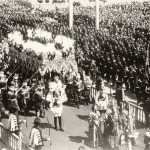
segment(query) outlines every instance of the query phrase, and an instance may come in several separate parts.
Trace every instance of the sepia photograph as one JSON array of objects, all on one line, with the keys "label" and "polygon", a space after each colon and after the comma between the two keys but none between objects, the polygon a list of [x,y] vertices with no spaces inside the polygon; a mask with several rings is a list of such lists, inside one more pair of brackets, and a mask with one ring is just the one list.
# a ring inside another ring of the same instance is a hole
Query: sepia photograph
[{"label": "sepia photograph", "polygon": [[0,150],[150,150],[150,0],[0,0]]}]

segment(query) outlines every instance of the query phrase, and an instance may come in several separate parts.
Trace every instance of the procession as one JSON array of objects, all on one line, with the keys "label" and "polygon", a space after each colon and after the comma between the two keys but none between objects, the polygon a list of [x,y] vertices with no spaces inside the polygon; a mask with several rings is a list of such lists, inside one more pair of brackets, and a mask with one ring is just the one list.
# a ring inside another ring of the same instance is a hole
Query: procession
[{"label": "procession", "polygon": [[[137,149],[149,150],[150,146],[150,93],[149,44],[149,8],[150,6],[148,2],[134,2],[123,4],[116,4],[97,7],[82,7],[78,1],[73,3],[73,25],[70,29],[70,12],[68,8],[52,10],[43,10],[39,8],[33,9],[17,1],[0,4],[0,122],[10,135],[13,134],[23,141],[26,140],[26,148],[20,148],[29,150],[64,149],[71,149],[86,150],[90,149],[111,150],[130,150]],[[135,110],[133,106],[137,109],[142,110],[144,115],[138,113],[136,114],[144,116],[144,135],[140,133],[137,127],[137,119]],[[76,145],[71,147],[62,141],[67,140],[78,133],[86,134],[87,140],[84,136]],[[60,148],[52,148],[55,143],[54,138],[61,142]],[[142,140],[142,149],[139,144],[138,139]],[[2,130],[0,130],[0,140],[2,140]],[[99,11],[98,18],[94,15]],[[98,24],[94,21],[98,19]],[[81,118],[82,114],[85,118]],[[14,149],[9,146],[10,149]]]}]

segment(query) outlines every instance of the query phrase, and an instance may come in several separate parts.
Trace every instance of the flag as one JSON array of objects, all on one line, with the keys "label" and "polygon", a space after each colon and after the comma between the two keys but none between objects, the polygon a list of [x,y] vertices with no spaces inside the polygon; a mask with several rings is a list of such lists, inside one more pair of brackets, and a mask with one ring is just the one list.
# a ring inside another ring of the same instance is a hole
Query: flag
[{"label": "flag", "polygon": [[145,69],[145,74],[147,78],[149,78],[150,70],[149,56],[149,44],[147,48],[146,56]]}]

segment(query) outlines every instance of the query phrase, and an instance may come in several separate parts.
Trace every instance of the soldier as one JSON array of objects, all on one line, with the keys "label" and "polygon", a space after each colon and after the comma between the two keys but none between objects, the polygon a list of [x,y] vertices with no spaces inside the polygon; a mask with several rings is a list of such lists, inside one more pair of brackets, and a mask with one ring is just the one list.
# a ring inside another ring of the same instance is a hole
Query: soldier
[{"label": "soldier", "polygon": [[34,150],[42,150],[43,145],[44,147],[44,142],[42,141],[50,141],[50,137],[46,138],[43,138],[42,136],[42,132],[40,128],[39,127],[41,123],[41,120],[39,118],[35,118],[34,121],[34,125],[31,130],[30,135],[29,139],[30,137],[30,142],[29,143],[30,147],[34,148]]},{"label": "soldier", "polygon": [[91,81],[90,76],[86,76],[86,79],[84,81],[84,96],[86,97],[84,97],[86,105],[88,105],[88,104],[91,100],[90,89],[92,85],[92,79]]},{"label": "soldier", "polygon": [[7,103],[6,96],[7,82],[8,80],[6,78],[6,76],[5,76],[3,71],[1,71],[0,74],[0,87],[2,99],[2,103],[3,102],[5,107],[7,108]]},{"label": "soldier", "polygon": [[54,114],[54,120],[55,130],[58,131],[57,124],[57,117],[59,119],[59,123],[60,131],[64,131],[64,129],[62,127],[62,116],[63,106],[63,102],[61,98],[61,91],[57,90],[55,90],[53,94],[53,98],[51,103],[50,106],[51,110]]},{"label": "soldier", "polygon": [[11,132],[17,134],[15,135],[19,135],[19,130],[21,123],[26,122],[23,120],[22,122],[19,118],[18,112],[18,108],[14,106],[10,108],[9,111],[10,115],[9,116],[8,124],[8,128]]},{"label": "soldier", "polygon": [[19,74],[15,74],[13,77],[13,82],[12,80],[15,90],[14,88],[15,92],[19,89],[20,85],[20,83],[18,79],[19,79]]},{"label": "soldier", "polygon": [[[82,99],[81,95],[82,97],[83,85],[83,84],[80,78],[80,74],[78,73],[76,78],[74,80],[74,86],[75,86],[77,90],[77,94],[79,99],[79,104],[81,101],[81,97]],[[86,105],[86,101],[84,104]]]},{"label": "soldier", "polygon": [[102,115],[103,113],[103,118],[105,118],[106,111],[109,103],[108,99],[108,95],[105,93],[104,93],[103,89],[99,91],[98,91],[96,95],[95,102],[96,105],[98,110],[99,110]]},{"label": "soldier", "polygon": [[19,111],[19,108],[17,100],[17,95],[15,91],[15,87],[12,85],[8,87],[8,109],[12,109],[10,108],[14,107],[18,108]]},{"label": "soldier", "polygon": [[44,99],[45,99],[43,90],[44,88],[42,84],[40,84],[36,87],[38,88],[35,90],[34,96],[35,106],[36,116],[39,117],[44,117]]},{"label": "soldier", "polygon": [[27,81],[24,81],[20,90],[18,94],[19,98],[18,103],[19,101],[19,106],[21,111],[25,111],[24,112],[26,115],[29,111],[28,108],[29,94],[30,87],[27,85]]},{"label": "soldier", "polygon": [[123,82],[118,81],[118,87],[116,87],[116,92],[115,97],[117,101],[117,104],[120,109],[122,109],[123,106],[122,105],[123,101],[125,101],[125,91],[124,93],[125,88],[125,84],[121,83]]}]

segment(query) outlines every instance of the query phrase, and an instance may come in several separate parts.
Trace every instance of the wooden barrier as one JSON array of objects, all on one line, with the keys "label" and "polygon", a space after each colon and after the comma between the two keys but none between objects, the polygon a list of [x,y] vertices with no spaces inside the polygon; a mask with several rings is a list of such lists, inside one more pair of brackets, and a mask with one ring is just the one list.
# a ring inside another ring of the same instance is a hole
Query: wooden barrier
[{"label": "wooden barrier", "polygon": [[21,150],[22,146],[22,141],[20,141],[19,137],[15,135],[15,134],[10,132],[9,130],[5,128],[3,124],[0,124],[0,139],[12,150]]}]

